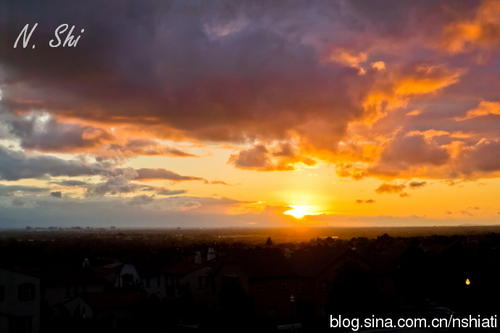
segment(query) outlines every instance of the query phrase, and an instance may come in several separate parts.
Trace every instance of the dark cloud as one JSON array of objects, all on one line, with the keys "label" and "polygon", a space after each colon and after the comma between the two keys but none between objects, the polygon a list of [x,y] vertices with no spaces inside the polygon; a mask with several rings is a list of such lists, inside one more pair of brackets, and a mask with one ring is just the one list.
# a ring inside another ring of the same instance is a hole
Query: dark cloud
[{"label": "dark cloud", "polygon": [[368,204],[375,203],[375,200],[371,199],[367,199],[365,200],[361,199],[358,199],[357,198],[356,203],[361,204]]},{"label": "dark cloud", "polygon": [[428,183],[424,181],[413,181],[408,184],[410,188],[419,188],[424,186]]},{"label": "dark cloud", "polygon": [[118,157],[122,156],[126,157],[138,155],[160,155],[178,157],[196,157],[196,155],[183,151],[179,149],[167,146],[161,144],[155,140],[149,139],[132,139],[123,144],[118,144],[114,143],[107,146],[104,151],[100,152],[101,155],[108,155],[114,157]]},{"label": "dark cloud", "polygon": [[49,190],[48,188],[40,187],[25,186],[19,185],[4,185],[0,184],[0,196],[9,196],[18,193],[29,193],[33,194],[46,192]]},{"label": "dark cloud", "polygon": [[411,135],[413,136],[396,137],[391,142],[384,150],[381,156],[381,162],[384,163],[401,166],[402,167],[426,164],[437,165],[445,164],[449,157],[447,150],[431,142],[427,142],[422,135]]},{"label": "dark cloud", "polygon": [[11,206],[3,206],[0,210],[0,228],[23,228],[28,225],[41,227],[58,226],[91,226],[100,227],[113,225],[123,227],[137,226],[150,227],[215,227],[239,225],[244,226],[247,222],[259,219],[264,222],[265,216],[260,217],[254,214],[228,215],[224,214],[224,210],[230,209],[238,205],[239,201],[225,198],[185,197],[147,198],[142,196],[134,200],[138,204],[130,204],[134,199],[126,198],[88,198],[84,200],[78,199],[63,198],[59,200],[43,199],[31,200],[27,198],[14,198]]},{"label": "dark cloud", "polygon": [[50,183],[63,186],[74,187],[84,187],[89,185],[89,183],[83,181],[75,180],[68,179],[68,180],[57,181],[53,181]]},{"label": "dark cloud", "polygon": [[312,159],[301,155],[289,144],[286,143],[275,146],[267,147],[261,144],[257,145],[245,150],[239,152],[230,156],[229,162],[239,168],[256,170],[260,171],[291,170],[295,170],[295,164],[300,163],[311,166],[317,163]]},{"label": "dark cloud", "polygon": [[51,192],[50,195],[51,197],[58,198],[58,199],[62,198],[62,192],[58,191],[53,191],[55,192]]},{"label": "dark cloud", "polygon": [[130,198],[129,204],[138,206],[148,204],[154,201],[154,196],[142,195],[138,195],[140,196],[136,196],[131,199]]},{"label": "dark cloud", "polygon": [[13,198],[11,202],[12,206],[17,207],[23,207],[27,206],[28,202],[28,201],[22,198],[16,197],[14,198]]},{"label": "dark cloud", "polygon": [[16,180],[28,178],[42,178],[48,176],[56,177],[61,176],[67,176],[71,177],[99,175],[107,179],[104,183],[98,184],[91,184],[78,180],[74,180],[52,181],[52,183],[64,186],[78,186],[87,187],[89,194],[96,195],[102,195],[108,193],[127,193],[135,191],[138,189],[153,189],[153,187],[131,183],[131,180],[145,180],[162,179],[174,181],[183,181],[196,180],[211,183],[203,178],[197,177],[180,175],[172,171],[164,169],[154,169],[142,168],[137,170],[130,168],[115,168],[104,165],[85,163],[79,160],[64,160],[56,157],[44,155],[27,155],[19,151],[10,150],[0,146],[0,179],[5,180]]},{"label": "dark cloud", "polygon": [[81,124],[75,121],[59,121],[49,113],[43,112],[30,112],[21,116],[5,113],[0,119],[5,123],[7,134],[3,135],[19,139],[21,147],[27,150],[33,150],[47,152],[77,153],[82,152],[91,153],[95,155],[117,159],[131,157],[139,155],[158,155],[178,157],[192,157],[196,156],[176,148],[167,146],[153,139],[139,138],[131,138],[124,140],[116,135],[112,134],[110,130],[99,127]]},{"label": "dark cloud", "polygon": [[[14,6],[6,5],[9,14],[1,27],[3,41],[11,41],[23,24],[35,16],[40,23],[36,39],[38,45],[36,56],[22,50],[4,47],[0,61],[7,69],[9,82],[16,83],[16,87],[7,85],[4,99],[10,110],[22,112],[36,108],[48,109],[55,114],[107,123],[125,123],[163,129],[164,136],[182,136],[210,140],[240,142],[257,138],[268,139],[290,138],[290,128],[313,144],[330,146],[341,138],[349,121],[364,116],[361,101],[374,79],[372,74],[361,78],[350,68],[334,62],[323,62],[324,54],[317,49],[316,43],[336,30],[337,20],[348,21],[338,12],[339,6],[320,1],[309,11],[310,5],[282,6],[259,2],[252,6],[242,2],[227,2],[209,6],[193,1],[150,2],[138,4],[111,2],[104,6],[99,1],[72,6],[58,5],[57,1],[42,5],[37,2]],[[77,49],[50,49],[40,41],[49,39],[49,32],[61,21],[69,21],[87,30]],[[69,142],[82,140],[76,128],[69,134],[64,131],[60,135],[71,135]],[[350,30],[345,27],[334,35],[343,40],[342,32]],[[319,133],[317,122],[323,124]],[[100,8],[97,12],[88,8]]]},{"label": "dark cloud", "polygon": [[400,193],[404,190],[405,186],[404,184],[391,184],[383,183],[385,184],[381,184],[375,191],[378,193]]},{"label": "dark cloud", "polygon": [[186,192],[185,190],[171,190],[161,187],[146,185],[134,182],[134,180],[138,180],[141,174],[145,172],[144,170],[159,172],[156,170],[161,170],[161,175],[168,175],[172,178],[167,179],[179,181],[184,180],[198,180],[196,179],[190,179],[186,176],[181,176],[165,169],[140,169],[136,170],[131,168],[126,169],[115,169],[110,175],[106,176],[106,180],[104,182],[96,184],[87,184],[87,196],[90,197],[103,196],[108,194],[113,195],[117,195],[141,192],[153,192],[159,195],[168,196],[182,194]]},{"label": "dark cloud", "polygon": [[484,0],[478,8],[470,13],[471,16],[463,19],[459,19],[452,22],[447,25],[444,30],[442,42],[449,52],[456,53],[468,52],[477,48],[489,50],[496,47],[500,46],[499,40],[500,38],[500,6],[496,0]]},{"label": "dark cloud", "polygon": [[[338,164],[338,175],[390,177],[460,177],[464,175],[494,173],[498,169],[493,158],[481,153],[494,150],[498,139],[498,113],[469,113],[464,108],[474,103],[495,103],[499,100],[498,89],[498,6],[495,1],[385,1],[377,5],[364,1],[323,1],[280,3],[265,1],[219,1],[211,4],[188,0],[125,2],[109,1],[104,4],[93,0],[68,6],[64,1],[34,1],[2,2],[0,13],[0,84],[2,91],[1,109],[21,117],[10,123],[10,129],[24,149],[65,152],[86,151],[104,158],[144,155],[192,156],[181,149],[163,145],[159,139],[222,141],[245,144],[249,147],[231,155],[230,162],[236,167],[258,170],[293,170],[298,162],[310,165],[321,159]],[[351,124],[367,121],[374,131],[351,136],[359,142],[375,142],[384,146],[380,154],[362,155],[363,147],[356,147],[348,154],[350,167],[342,168],[339,152]],[[52,32],[59,22],[70,22],[87,30],[77,48],[53,49],[46,46]],[[12,49],[12,43],[23,25],[31,22],[40,22],[34,40],[38,44],[35,50]],[[434,129],[450,132],[439,136],[407,135],[411,130],[424,131]],[[29,177],[66,174],[57,170],[52,173],[38,169],[25,172]],[[450,150],[458,140],[464,144],[457,160]],[[0,165],[0,179],[19,179],[18,171],[4,176]],[[48,120],[33,115],[33,109],[52,114]],[[108,128],[116,126],[128,127],[124,134],[116,134]],[[420,111],[410,120],[398,116],[414,110]],[[164,174],[155,179],[170,179],[176,175]],[[465,135],[458,139],[452,132],[461,132]],[[368,166],[360,167],[354,162],[365,162]],[[467,28],[476,29],[474,34],[467,33]],[[73,170],[72,174],[92,174]],[[0,136],[6,135],[2,125]],[[135,131],[139,138],[129,135]]]},{"label": "dark cloud", "polygon": [[86,126],[71,122],[65,123],[59,122],[47,113],[31,113],[21,117],[12,118],[10,122],[11,132],[20,139],[21,146],[26,149],[33,150],[46,151],[69,152],[77,150],[95,148],[112,139],[112,136],[104,130],[90,126]]},{"label": "dark cloud", "polygon": [[162,189],[158,189],[156,192],[156,194],[165,196],[169,196],[183,194],[187,192],[184,190],[176,190]]},{"label": "dark cloud", "polygon": [[159,168],[154,169],[150,168],[141,168],[135,170],[136,175],[133,179],[140,180],[155,180],[162,179],[176,181],[183,181],[200,180],[204,181],[204,179],[200,177],[188,176],[184,176],[168,170]]},{"label": "dark cloud", "polygon": [[91,197],[96,196],[103,196],[107,194],[116,195],[131,193],[139,191],[144,191],[153,190],[154,187],[146,185],[135,183],[131,181],[137,176],[137,172],[133,169],[120,169],[117,173],[112,175],[108,177],[106,181],[101,183],[91,185],[87,187],[87,196]]},{"label": "dark cloud", "polygon": [[402,135],[398,135],[393,139],[384,147],[379,160],[369,171],[371,174],[393,175],[394,176],[403,175],[407,172],[415,168],[430,166],[437,166],[444,165],[450,158],[449,153],[447,149],[438,145],[431,140],[427,140],[421,135],[412,135],[406,136]]},{"label": "dark cloud", "polygon": [[209,181],[208,180],[204,182],[207,184],[218,185],[230,185],[230,184],[226,182],[221,180],[217,180]]},{"label": "dark cloud", "polygon": [[89,164],[74,160],[64,160],[56,157],[44,155],[26,155],[21,152],[7,149],[7,148],[0,146],[0,179],[7,180],[17,180],[25,178],[40,178],[46,176],[70,176],[70,177],[86,175],[95,175],[102,174],[104,170],[102,166]]},{"label": "dark cloud", "polygon": [[264,145],[257,145],[249,149],[241,151],[237,154],[231,156],[229,162],[240,168],[259,169],[267,170],[272,169],[271,162],[268,156],[268,152]]},{"label": "dark cloud", "polygon": [[465,149],[459,157],[459,165],[460,169],[464,174],[469,175],[476,173],[488,173],[500,171],[500,140],[486,140],[488,139],[480,141],[475,145]]}]

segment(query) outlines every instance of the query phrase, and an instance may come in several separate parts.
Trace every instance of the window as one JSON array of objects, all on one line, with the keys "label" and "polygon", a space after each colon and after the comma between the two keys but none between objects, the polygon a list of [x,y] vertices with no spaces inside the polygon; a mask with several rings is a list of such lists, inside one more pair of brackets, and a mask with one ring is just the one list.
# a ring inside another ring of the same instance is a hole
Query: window
[{"label": "window", "polygon": [[208,280],[206,276],[199,276],[198,279],[198,289],[203,289],[207,288],[208,284]]},{"label": "window", "polygon": [[34,300],[35,296],[35,285],[31,283],[25,283],[18,286],[18,299],[21,301],[30,301]]},{"label": "window", "polygon": [[175,293],[175,288],[176,282],[175,277],[171,276],[167,276],[166,281],[167,285],[166,286],[166,292],[168,296],[173,296]]},{"label": "window", "polygon": [[22,316],[24,317],[10,317],[8,326],[9,324],[8,332],[28,333],[33,331],[32,318],[27,316]]},{"label": "window", "polygon": [[134,279],[133,275],[126,273],[128,274],[124,274],[121,276],[122,282],[122,287],[126,288],[133,287],[134,285]]},{"label": "window", "polygon": [[4,302],[5,298],[5,287],[4,285],[0,285],[0,303]]}]

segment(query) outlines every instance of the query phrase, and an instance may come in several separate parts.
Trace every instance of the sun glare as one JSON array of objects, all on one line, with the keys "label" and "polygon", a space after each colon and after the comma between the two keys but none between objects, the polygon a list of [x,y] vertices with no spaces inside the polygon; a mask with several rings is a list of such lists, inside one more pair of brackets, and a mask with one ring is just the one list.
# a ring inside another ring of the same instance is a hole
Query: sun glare
[{"label": "sun glare", "polygon": [[283,214],[291,216],[297,219],[301,219],[305,217],[306,216],[315,215],[319,215],[322,213],[317,212],[313,206],[305,205],[289,205],[290,209],[284,212]]}]

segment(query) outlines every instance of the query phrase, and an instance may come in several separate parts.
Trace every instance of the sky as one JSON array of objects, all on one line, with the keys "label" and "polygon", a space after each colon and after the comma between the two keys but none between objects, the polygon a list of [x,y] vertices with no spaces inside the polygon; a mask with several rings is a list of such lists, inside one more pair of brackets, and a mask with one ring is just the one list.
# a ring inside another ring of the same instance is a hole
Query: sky
[{"label": "sky", "polygon": [[[60,1],[0,1],[0,228],[63,226],[171,227],[388,226],[492,225],[500,223],[500,1],[453,0],[417,1],[402,0],[224,1],[89,1],[74,2]],[[48,47],[56,28],[61,24],[75,25],[75,34],[84,29],[76,47]],[[36,48],[12,47],[24,25],[39,23],[30,41]]]}]

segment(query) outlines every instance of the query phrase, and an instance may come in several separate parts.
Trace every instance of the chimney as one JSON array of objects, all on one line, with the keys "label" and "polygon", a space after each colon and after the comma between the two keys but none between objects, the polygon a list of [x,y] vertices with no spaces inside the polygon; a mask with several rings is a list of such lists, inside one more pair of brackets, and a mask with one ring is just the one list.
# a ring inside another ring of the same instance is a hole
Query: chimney
[{"label": "chimney", "polygon": [[200,251],[196,251],[194,260],[195,264],[201,264],[202,262],[202,258],[201,253]]},{"label": "chimney", "polygon": [[85,258],[82,263],[82,268],[89,268],[90,266],[90,262],[88,258]]},{"label": "chimney", "polygon": [[215,249],[211,247],[209,249],[208,247],[207,257],[207,261],[210,261],[215,259],[216,258]]}]

